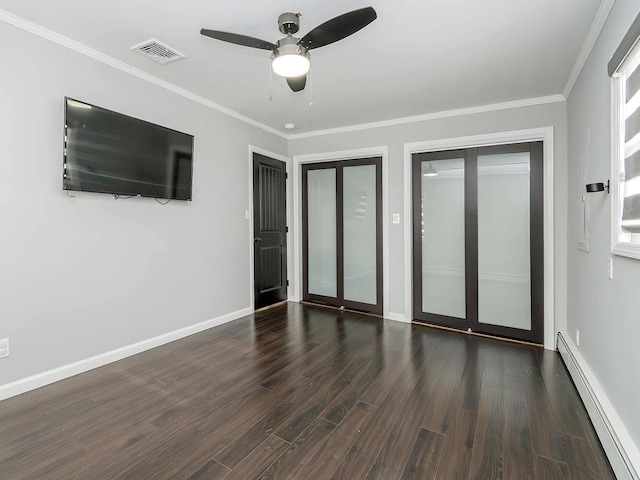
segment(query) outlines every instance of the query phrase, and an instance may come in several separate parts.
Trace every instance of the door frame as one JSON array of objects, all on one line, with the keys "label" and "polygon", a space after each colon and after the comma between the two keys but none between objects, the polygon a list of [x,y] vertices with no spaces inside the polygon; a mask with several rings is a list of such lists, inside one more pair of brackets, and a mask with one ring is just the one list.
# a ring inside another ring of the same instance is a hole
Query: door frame
[{"label": "door frame", "polygon": [[[292,239],[292,231],[291,227],[292,221],[291,213],[292,209],[291,203],[290,172],[290,158],[283,155],[277,154],[249,144],[248,149],[248,184],[249,186],[248,205],[244,212],[245,220],[249,222],[248,235],[249,261],[249,286],[248,290],[250,311],[255,311],[255,302],[254,295],[255,279],[254,264],[255,260],[254,251],[254,211],[253,207],[254,203],[253,192],[253,158],[255,153],[281,161],[285,163],[285,170],[287,174],[286,185],[286,211],[287,225],[289,228],[287,235],[287,278],[292,279],[292,248],[290,247]],[[290,301],[292,288],[291,281],[287,292],[287,296]]]},{"label": "door frame", "polygon": [[[413,246],[422,245],[421,230],[422,176],[422,165],[426,162],[439,169],[437,165],[439,160],[454,159],[463,159],[464,165],[464,208],[464,282],[466,314],[461,318],[434,313],[425,312],[422,298],[423,286],[423,259],[424,246],[415,248],[413,252],[413,321],[446,326],[457,329],[465,330],[542,344],[544,339],[543,242],[544,238],[543,213],[543,142],[537,141],[431,152],[422,152],[413,155],[412,187],[413,203]],[[529,260],[530,300],[531,327],[525,330],[509,326],[479,321],[479,289],[480,285],[479,270],[479,221],[478,212],[480,207],[478,159],[484,155],[500,155],[527,152],[530,170],[528,177]]]},{"label": "door frame", "polygon": [[[404,207],[404,218],[410,220],[412,213],[412,153],[431,152],[497,145],[543,141],[543,177],[544,268],[544,349],[555,350],[555,321],[554,300],[555,296],[554,275],[554,185],[554,127],[542,127],[532,129],[511,131],[410,143],[404,144],[404,182],[405,186]],[[413,265],[413,245],[412,222],[405,221],[404,239],[405,295],[405,315],[410,321],[413,317],[413,287],[412,283]]]},{"label": "door frame", "polygon": [[299,155],[293,155],[292,179],[293,187],[293,220],[290,235],[293,230],[293,259],[291,264],[293,267],[290,284],[289,296],[292,301],[302,301],[302,280],[303,276],[302,267],[303,260],[302,253],[302,164],[338,161],[372,157],[382,157],[382,236],[383,266],[383,317],[395,320],[406,321],[403,314],[389,312],[389,255],[388,251],[389,239],[388,179],[389,161],[387,145],[367,148]]},{"label": "door frame", "polygon": [[[305,163],[301,165],[302,173],[302,255],[303,273],[302,278],[303,300],[336,307],[362,311],[371,314],[382,315],[384,309],[382,280],[384,274],[382,248],[383,243],[382,234],[382,160],[380,156],[365,158],[340,160],[328,162]],[[358,166],[371,166],[375,167],[376,213],[375,229],[376,251],[376,303],[373,305],[344,298],[345,279],[344,274],[344,201],[345,192],[343,183],[344,175],[344,169]],[[309,172],[319,170],[334,170],[336,175],[335,179],[336,209],[336,280],[337,286],[336,297],[327,297],[322,295],[310,293],[308,289],[309,254],[308,250],[309,230],[309,223],[308,211],[309,205],[308,176]]]}]

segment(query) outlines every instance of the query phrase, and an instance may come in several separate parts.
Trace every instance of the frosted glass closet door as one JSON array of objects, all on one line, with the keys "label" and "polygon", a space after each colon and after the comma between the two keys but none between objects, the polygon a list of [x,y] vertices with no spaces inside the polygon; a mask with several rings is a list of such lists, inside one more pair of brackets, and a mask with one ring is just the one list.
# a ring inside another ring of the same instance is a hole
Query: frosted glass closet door
[{"label": "frosted glass closet door", "polygon": [[421,162],[421,236],[422,258],[422,312],[464,319],[466,317],[465,280],[465,181],[464,158]]},{"label": "frosted glass closet door", "polygon": [[376,223],[377,216],[376,205],[376,165],[371,165],[343,167],[343,237],[344,259],[344,300],[372,304],[377,304],[377,278]]},{"label": "frosted glass closet door", "polygon": [[478,155],[478,322],[526,330],[531,330],[530,205],[530,152],[490,155]]},{"label": "frosted glass closet door", "polygon": [[337,223],[336,200],[336,169],[320,169],[308,171],[308,256],[308,290],[310,294],[332,297],[337,297]]}]

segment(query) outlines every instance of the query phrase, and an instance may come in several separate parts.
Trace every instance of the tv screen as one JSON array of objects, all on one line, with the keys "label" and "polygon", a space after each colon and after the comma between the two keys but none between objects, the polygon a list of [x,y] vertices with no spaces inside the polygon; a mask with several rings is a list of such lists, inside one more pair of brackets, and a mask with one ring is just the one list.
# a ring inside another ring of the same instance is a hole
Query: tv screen
[{"label": "tv screen", "polygon": [[65,190],[81,191],[182,200],[192,200],[192,190],[193,136],[86,103],[65,97],[65,133],[63,186]]}]

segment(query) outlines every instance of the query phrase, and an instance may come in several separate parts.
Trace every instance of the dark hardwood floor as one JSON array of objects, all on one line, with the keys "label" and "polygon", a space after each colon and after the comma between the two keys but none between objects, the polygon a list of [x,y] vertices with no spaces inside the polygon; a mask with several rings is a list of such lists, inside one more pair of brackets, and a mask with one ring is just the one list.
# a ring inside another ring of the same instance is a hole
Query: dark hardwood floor
[{"label": "dark hardwood floor", "polygon": [[585,410],[558,354],[541,349],[310,306],[285,304],[34,391],[0,402],[0,479],[8,479],[276,479],[566,479],[615,479]]}]

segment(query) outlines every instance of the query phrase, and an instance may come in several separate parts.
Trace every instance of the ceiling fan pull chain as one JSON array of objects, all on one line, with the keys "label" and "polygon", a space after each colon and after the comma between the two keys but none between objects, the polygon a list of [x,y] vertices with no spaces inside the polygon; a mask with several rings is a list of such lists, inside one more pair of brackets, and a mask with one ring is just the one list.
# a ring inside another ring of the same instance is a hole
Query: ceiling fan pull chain
[{"label": "ceiling fan pull chain", "polygon": [[272,100],[272,80],[273,76],[272,72],[271,65],[269,65],[269,96],[268,98],[271,103]]},{"label": "ceiling fan pull chain", "polygon": [[309,75],[309,87],[310,95],[309,108],[313,107],[313,79],[312,70],[310,66]]}]

